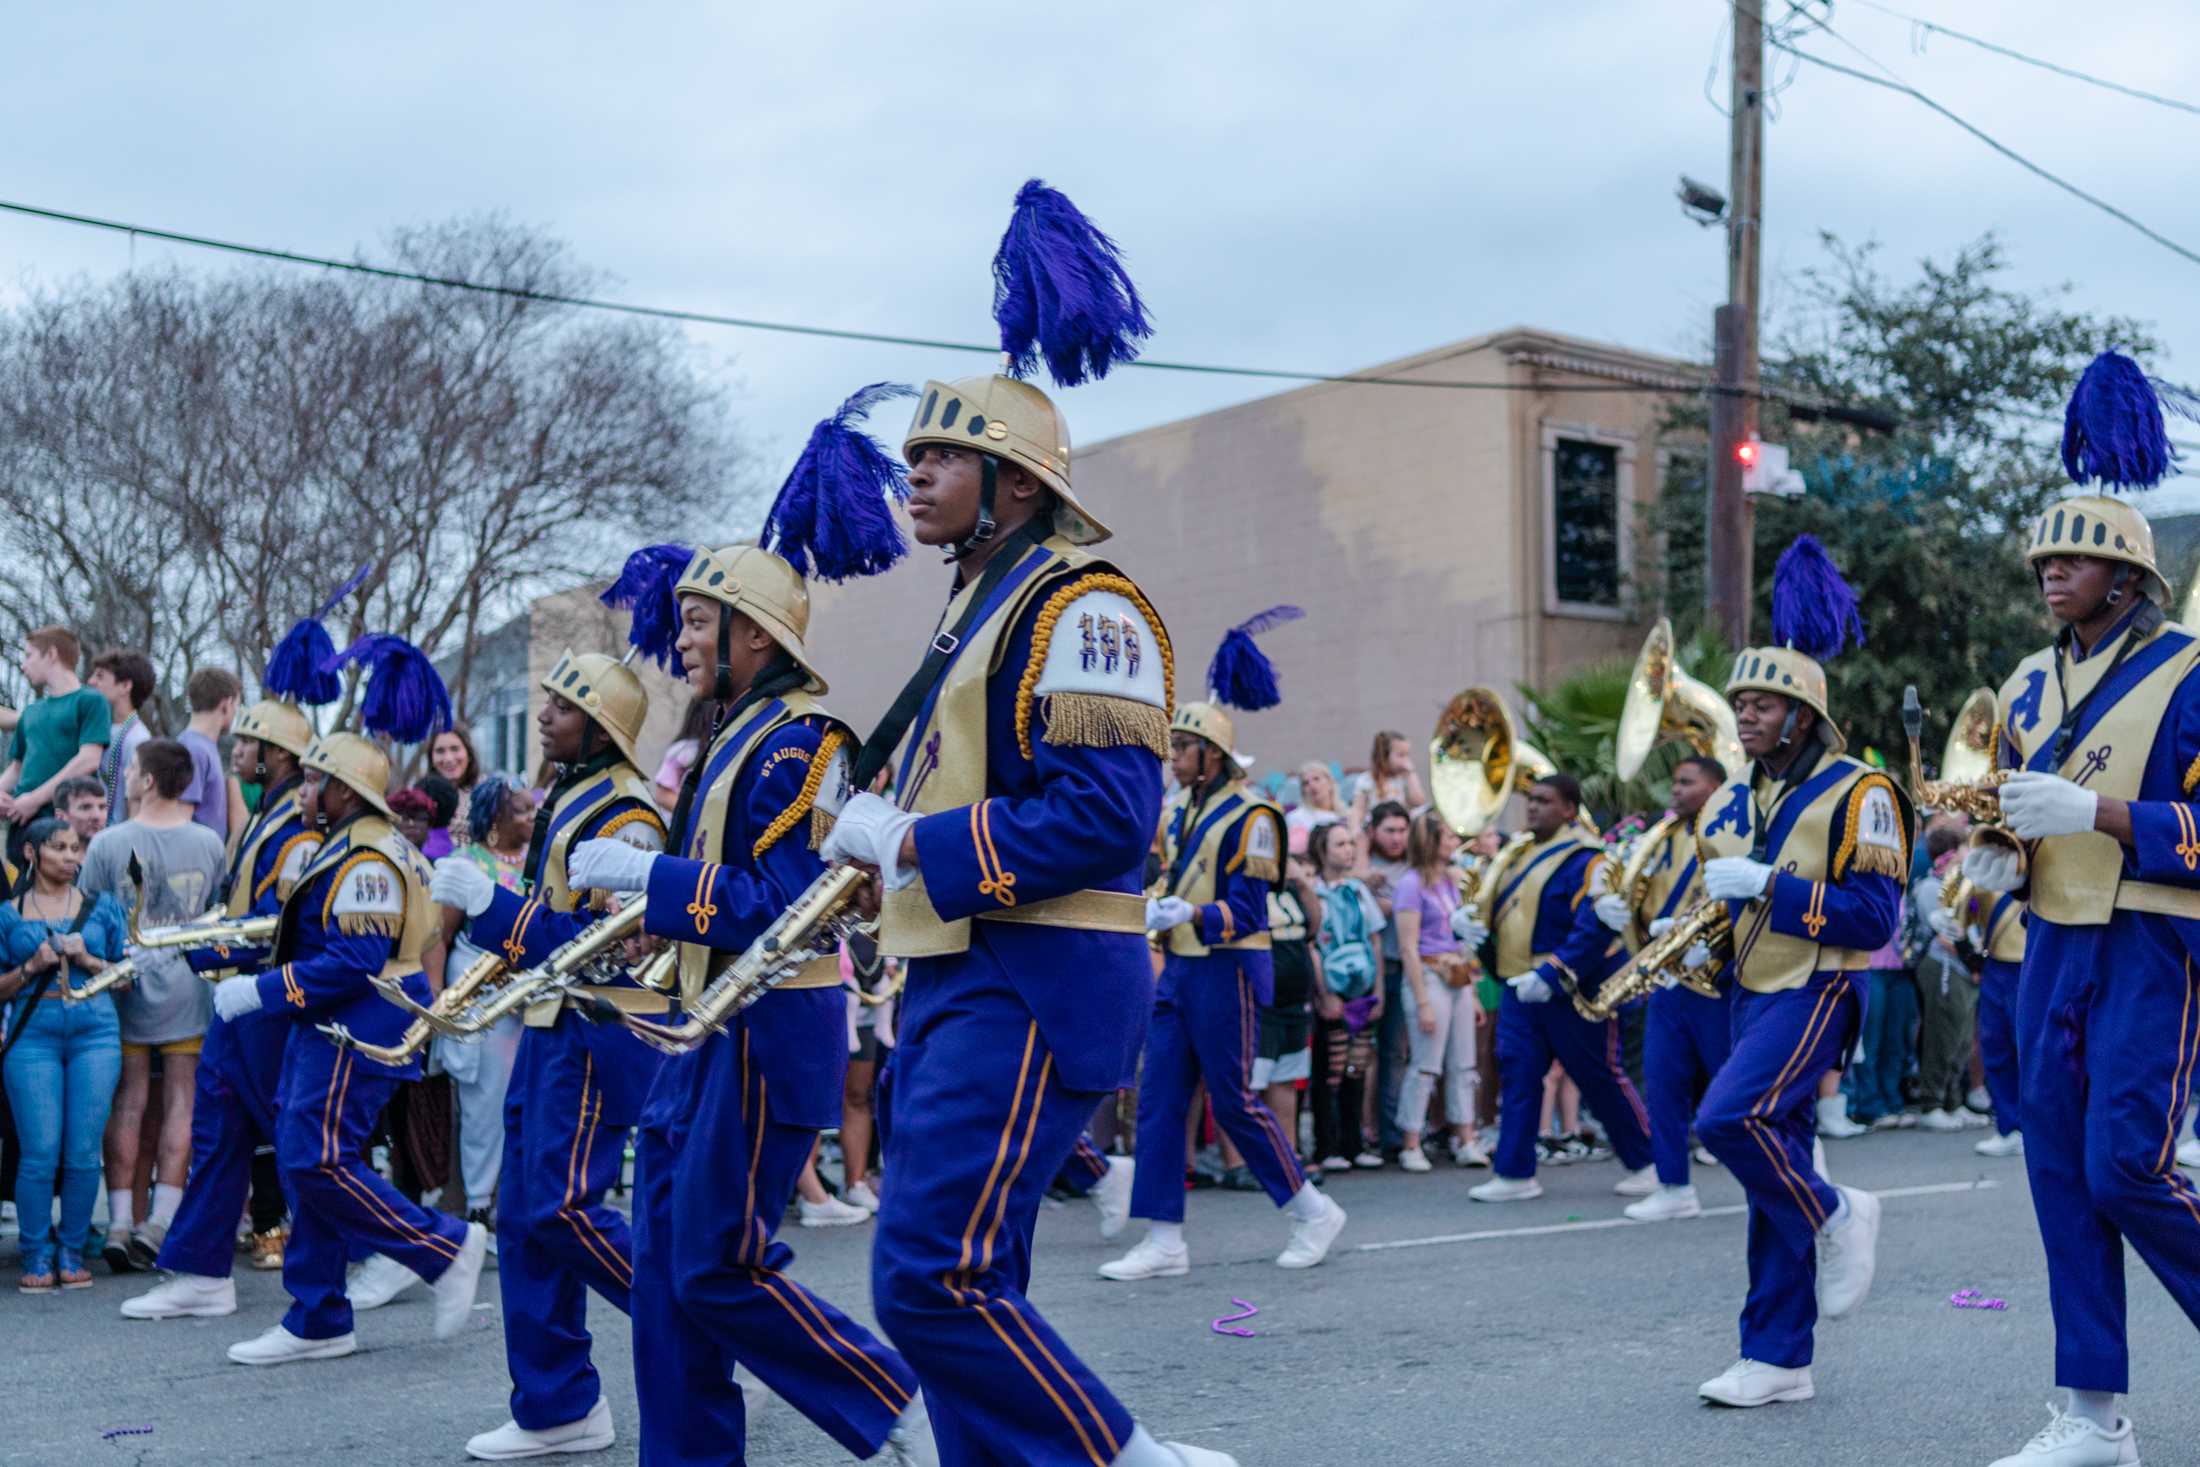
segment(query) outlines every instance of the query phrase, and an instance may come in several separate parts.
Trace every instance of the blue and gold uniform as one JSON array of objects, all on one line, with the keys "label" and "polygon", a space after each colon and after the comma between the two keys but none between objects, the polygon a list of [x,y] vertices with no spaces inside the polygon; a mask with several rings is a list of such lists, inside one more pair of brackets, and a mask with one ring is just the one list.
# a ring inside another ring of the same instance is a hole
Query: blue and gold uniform
[{"label": "blue and gold uniform", "polygon": [[1982,958],[1976,1040],[1998,1135],[2005,1137],[2022,1130],[2020,1073],[2016,1025],[2016,1003],[2026,944],[2026,912],[2024,900],[2014,893],[1974,892],[1970,902],[1969,925],[1977,936]]},{"label": "blue and gold uniform", "polygon": [[[664,1013],[667,999],[630,983],[579,988],[528,1009],[505,1102],[504,1156],[497,1202],[498,1266],[514,1423],[530,1432],[569,1425],[588,1415],[602,1395],[586,1325],[587,1289],[630,1314],[634,1251],[625,1217],[602,1200],[621,1172],[625,1135],[638,1119],[661,1056],[633,1032],[583,1017],[586,1005],[599,999],[639,1012]],[[491,887],[486,909],[470,920],[468,940],[516,969],[533,968],[603,914],[580,899],[569,880],[567,859],[580,841],[614,838],[642,851],[661,851],[666,837],[651,783],[635,766],[634,739],[647,715],[646,695],[636,674],[609,657],[566,652],[541,684],[589,717],[583,755],[557,779],[539,811],[523,866],[523,890]]]}]

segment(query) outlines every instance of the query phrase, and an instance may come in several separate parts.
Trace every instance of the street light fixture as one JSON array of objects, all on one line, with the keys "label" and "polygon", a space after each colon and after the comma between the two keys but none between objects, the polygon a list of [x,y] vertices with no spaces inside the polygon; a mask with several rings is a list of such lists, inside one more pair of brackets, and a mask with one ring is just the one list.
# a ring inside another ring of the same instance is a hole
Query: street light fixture
[{"label": "street light fixture", "polygon": [[1725,218],[1729,202],[1723,193],[1709,185],[1682,174],[1677,192],[1685,216],[1705,228],[1721,223]]}]

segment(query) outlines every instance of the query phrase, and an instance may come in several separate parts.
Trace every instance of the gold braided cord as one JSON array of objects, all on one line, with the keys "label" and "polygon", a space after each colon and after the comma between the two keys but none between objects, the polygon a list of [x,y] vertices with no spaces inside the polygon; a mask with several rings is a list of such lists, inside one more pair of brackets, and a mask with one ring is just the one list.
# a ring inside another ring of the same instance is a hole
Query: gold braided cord
[{"label": "gold braided cord", "polygon": [[1061,615],[1074,600],[1089,591],[1110,591],[1129,599],[1146,620],[1154,636],[1164,669],[1164,720],[1174,705],[1174,675],[1173,652],[1165,627],[1140,588],[1124,576],[1107,573],[1094,573],[1078,577],[1050,595],[1041,610],[1034,628],[1032,652],[1020,680],[1016,703],[1015,724],[1018,749],[1027,760],[1035,757],[1029,732],[1036,687],[1046,662],[1053,632]]},{"label": "gold braided cord", "polygon": [[[1891,780],[1875,772],[1862,777],[1852,788],[1849,795],[1843,839],[1835,857],[1831,879],[1838,882],[1849,872],[1853,858],[1854,870],[1901,879],[1906,877],[1911,836],[1904,815],[1904,807]],[[1875,846],[1858,848],[1858,833],[1862,808],[1869,791],[1876,786],[1885,787],[1896,808],[1899,840],[1897,851]]]},{"label": "gold braided cord", "polygon": [[2182,793],[2189,797],[2200,782],[2200,755],[2196,755],[2195,759],[2188,767],[2184,774],[2182,781]]},{"label": "gold braided cord", "polygon": [[832,759],[846,742],[846,734],[836,728],[827,730],[811,759],[805,780],[795,799],[772,822],[752,846],[752,859],[761,859],[770,848],[810,812]]}]

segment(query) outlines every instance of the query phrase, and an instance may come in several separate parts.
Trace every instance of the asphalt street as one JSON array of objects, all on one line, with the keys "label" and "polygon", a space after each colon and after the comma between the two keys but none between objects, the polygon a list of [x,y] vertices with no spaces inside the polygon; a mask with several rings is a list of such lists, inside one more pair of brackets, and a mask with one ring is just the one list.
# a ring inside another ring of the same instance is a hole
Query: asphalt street
[{"label": "asphalt street", "polygon": [[[1718,1170],[1698,1173],[1710,1216],[1681,1224],[1620,1223],[1614,1163],[1546,1170],[1542,1200],[1497,1206],[1470,1203],[1466,1189],[1487,1172],[1358,1173],[1332,1184],[1353,1218],[1327,1264],[1306,1274],[1272,1267],[1286,1227],[1263,1197],[1202,1191],[1190,1201],[1191,1276],[1128,1286],[1100,1281],[1093,1269],[1138,1234],[1103,1243],[1086,1204],[1050,1208],[1042,1220],[1033,1297],[1155,1433],[1233,1452],[1248,1467],[1319,1462],[1570,1464],[1984,1464],[2018,1446],[2046,1419],[2052,1341],[2043,1258],[2020,1160],[1984,1161],[1969,1150],[1978,1132],[1942,1137],[1908,1132],[1831,1144],[1834,1177],[1886,1194],[1876,1288],[1859,1314],[1819,1331],[1816,1401],[1740,1413],[1699,1405],[1693,1388],[1732,1361],[1744,1272],[1739,1189]],[[146,1278],[112,1279],[101,1267],[95,1288],[41,1299],[0,1292],[1,1464],[463,1463],[462,1441],[508,1415],[494,1273],[487,1276],[470,1332],[437,1344],[418,1292],[360,1320],[360,1352],[347,1359],[256,1370],[226,1363],[224,1348],[277,1320],[285,1301],[277,1275],[241,1271],[238,1314],[214,1321],[134,1323],[114,1311]],[[2127,1259],[2134,1366],[2131,1404],[2148,1467],[2200,1461],[2200,1357],[2193,1330],[2134,1254]],[[788,1225],[797,1275],[866,1319],[868,1227],[811,1231]],[[621,1439],[595,1463],[637,1461],[635,1409],[624,1318],[598,1302],[590,1316]],[[753,1422],[750,1461],[799,1467],[847,1460],[831,1441],[777,1402]],[[1213,1332],[1236,1299],[1257,1307],[1248,1339]],[[2004,1311],[1952,1308],[1960,1289],[2007,1301]]]}]

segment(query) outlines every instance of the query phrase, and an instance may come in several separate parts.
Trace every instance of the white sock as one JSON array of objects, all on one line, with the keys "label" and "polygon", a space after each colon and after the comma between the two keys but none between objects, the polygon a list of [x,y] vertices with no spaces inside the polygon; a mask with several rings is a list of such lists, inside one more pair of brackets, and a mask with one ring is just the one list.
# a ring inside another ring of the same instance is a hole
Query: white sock
[{"label": "white sock", "polygon": [[1183,1467],[1183,1458],[1153,1438],[1143,1426],[1134,1422],[1132,1435],[1120,1453],[1114,1460],[1110,1467]]},{"label": "white sock", "polygon": [[2070,1400],[2068,1414],[2082,1418],[2108,1431],[2115,1430],[2119,1418],[2116,1407],[2117,1393],[2101,1391],[2085,1391],[2073,1389],[2069,1391]]},{"label": "white sock", "polygon": [[1185,1246],[1181,1223],[1149,1222],[1146,1238],[1168,1252],[1182,1252]]},{"label": "white sock", "polygon": [[1846,1098],[1838,1094],[1832,1096],[1820,1097],[1817,1102],[1818,1115],[1821,1121],[1828,1121],[1846,1118]]},{"label": "white sock", "polygon": [[109,1192],[109,1230],[119,1234],[126,1234],[132,1230],[133,1196],[129,1189]]},{"label": "white sock", "polygon": [[1284,1205],[1284,1209],[1295,1222],[1305,1222],[1315,1220],[1323,1215],[1325,1198],[1319,1189],[1307,1181]]},{"label": "white sock", "polygon": [[183,1191],[181,1187],[157,1183],[153,1187],[151,1223],[165,1227],[171,1224],[182,1199]]}]

